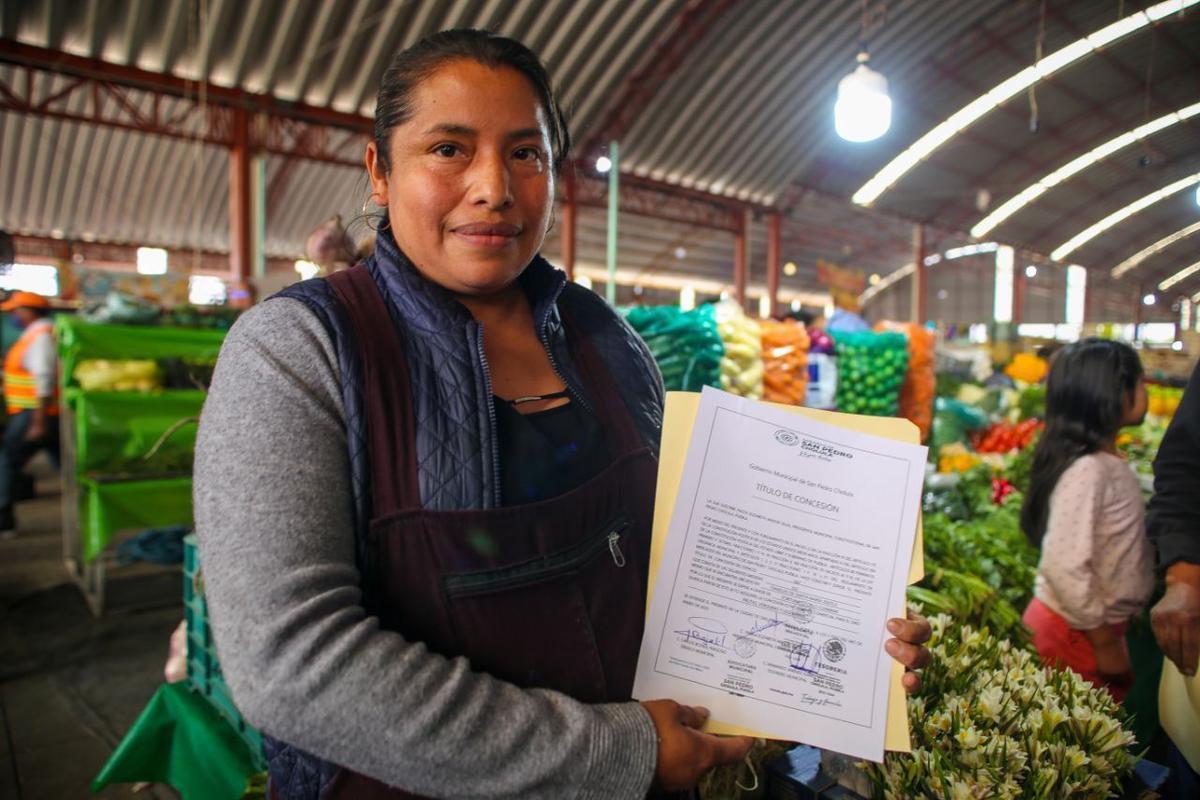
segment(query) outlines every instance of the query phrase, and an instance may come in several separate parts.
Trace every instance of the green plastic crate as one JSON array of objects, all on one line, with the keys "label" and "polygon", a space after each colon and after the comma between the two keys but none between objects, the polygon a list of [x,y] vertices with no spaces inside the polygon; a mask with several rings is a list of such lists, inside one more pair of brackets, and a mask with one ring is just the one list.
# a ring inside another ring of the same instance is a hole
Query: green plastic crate
[{"label": "green plastic crate", "polygon": [[244,719],[233,701],[231,693],[223,677],[209,621],[195,535],[190,533],[184,540],[183,600],[187,632],[187,679],[190,687],[213,706],[247,744],[259,769],[267,769],[261,734]]}]

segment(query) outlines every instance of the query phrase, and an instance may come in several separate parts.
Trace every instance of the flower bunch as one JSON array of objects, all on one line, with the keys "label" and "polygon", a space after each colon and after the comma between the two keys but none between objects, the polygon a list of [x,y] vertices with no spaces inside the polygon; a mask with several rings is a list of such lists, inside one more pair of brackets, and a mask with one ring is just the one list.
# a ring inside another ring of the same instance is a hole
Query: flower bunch
[{"label": "flower bunch", "polygon": [[1137,759],[1129,750],[1135,739],[1125,726],[1123,713],[1105,690],[1094,688],[1074,672],[1043,667],[1032,653],[986,631],[958,624],[943,613],[931,618],[933,637],[929,646],[935,657],[923,674],[923,693],[907,701],[913,748],[912,754],[889,753],[883,764],[863,764],[877,797],[963,800],[978,798],[1104,798],[1116,795],[1121,780],[1130,774]]}]

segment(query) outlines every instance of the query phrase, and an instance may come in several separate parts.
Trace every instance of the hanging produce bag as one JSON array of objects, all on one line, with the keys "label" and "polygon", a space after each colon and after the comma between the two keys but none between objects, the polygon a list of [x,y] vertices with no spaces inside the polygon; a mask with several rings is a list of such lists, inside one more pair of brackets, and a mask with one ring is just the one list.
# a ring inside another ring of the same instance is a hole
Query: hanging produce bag
[{"label": "hanging produce bag", "polygon": [[721,361],[725,351],[717,326],[715,311],[713,305],[705,305],[691,311],[683,311],[677,306],[636,307],[625,310],[626,320],[644,340],[659,367],[666,391],[700,391],[703,386],[719,386]]},{"label": "hanging produce bag", "polygon": [[876,331],[895,331],[903,334],[907,337],[909,358],[907,371],[899,395],[899,415],[910,420],[920,428],[922,441],[928,441],[932,429],[934,400],[936,395],[935,342],[933,333],[923,326],[915,323],[882,322],[876,325]]},{"label": "hanging produce bag", "polygon": [[720,387],[728,392],[753,399],[762,399],[764,390],[763,383],[764,367],[762,355],[762,343],[759,323],[747,317],[740,305],[730,299],[717,303],[716,316],[720,335],[725,348],[725,354],[720,363]]},{"label": "hanging produce bag", "polygon": [[907,339],[903,334],[892,332],[864,332],[833,332],[838,360],[837,409],[842,412],[881,416],[897,416],[900,389],[907,371],[909,357]]},{"label": "hanging produce bag", "polygon": [[774,321],[766,319],[760,323],[764,372],[763,380],[764,388],[763,398],[767,401],[799,406],[805,403],[808,380],[808,360],[809,336],[803,323],[795,320]]}]

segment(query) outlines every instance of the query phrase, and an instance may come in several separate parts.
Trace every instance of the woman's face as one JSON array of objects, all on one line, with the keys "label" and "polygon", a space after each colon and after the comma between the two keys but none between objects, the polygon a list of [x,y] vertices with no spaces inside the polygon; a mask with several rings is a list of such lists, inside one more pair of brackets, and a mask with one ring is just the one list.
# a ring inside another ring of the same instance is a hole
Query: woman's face
[{"label": "woman's face", "polygon": [[554,186],[546,112],[528,79],[510,67],[492,68],[470,60],[458,60],[444,65],[414,89],[412,118],[389,131],[390,172],[385,172],[372,140],[365,156],[375,202],[387,206],[391,230],[402,251],[426,277],[457,294],[475,296],[491,294],[511,285],[540,248],[550,220]]}]

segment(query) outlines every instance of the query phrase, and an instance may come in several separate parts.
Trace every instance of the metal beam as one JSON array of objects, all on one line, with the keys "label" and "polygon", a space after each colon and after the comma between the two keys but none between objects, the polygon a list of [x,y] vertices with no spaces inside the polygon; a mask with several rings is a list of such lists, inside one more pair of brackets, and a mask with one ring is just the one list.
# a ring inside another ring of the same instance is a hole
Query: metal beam
[{"label": "metal beam", "polygon": [[231,108],[244,108],[250,111],[368,133],[373,129],[373,121],[368,117],[309,105],[302,102],[288,102],[268,95],[251,93],[210,83],[190,81],[170,75],[78,56],[59,51],[33,46],[7,39],[0,39],[0,62],[12,64],[107,83],[119,84],[143,90],[192,100],[203,93],[208,104]]},{"label": "metal beam", "polygon": [[734,4],[732,0],[691,0],[681,13],[678,21],[641,61],[642,66],[626,78],[601,123],[578,150],[585,160],[607,142],[621,140],[637,118],[644,111],[657,92],[677,70],[689,53],[693,51],[697,44]]}]

